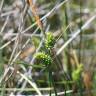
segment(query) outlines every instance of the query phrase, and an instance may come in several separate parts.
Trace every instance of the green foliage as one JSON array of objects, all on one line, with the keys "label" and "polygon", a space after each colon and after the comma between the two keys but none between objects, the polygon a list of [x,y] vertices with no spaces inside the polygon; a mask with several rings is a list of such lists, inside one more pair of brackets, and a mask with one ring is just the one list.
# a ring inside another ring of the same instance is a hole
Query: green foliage
[{"label": "green foliage", "polygon": [[72,72],[72,75],[73,81],[78,81],[80,78],[81,74],[83,70],[83,64],[80,64],[77,69]]},{"label": "green foliage", "polygon": [[32,37],[32,43],[36,46],[34,47],[38,47],[38,46],[40,42],[40,38]]}]

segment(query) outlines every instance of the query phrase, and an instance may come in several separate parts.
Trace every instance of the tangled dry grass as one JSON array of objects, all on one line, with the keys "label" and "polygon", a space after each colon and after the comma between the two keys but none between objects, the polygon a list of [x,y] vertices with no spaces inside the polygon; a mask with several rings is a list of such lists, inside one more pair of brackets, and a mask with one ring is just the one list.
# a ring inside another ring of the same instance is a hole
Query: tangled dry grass
[{"label": "tangled dry grass", "polygon": [[96,52],[95,54],[96,46],[96,27],[95,29],[96,23],[95,24],[96,16],[96,7],[95,0],[67,0],[1,0],[0,3],[0,96],[30,96],[28,95],[35,96],[95,96],[96,84],[96,74],[95,69],[96,63]]}]

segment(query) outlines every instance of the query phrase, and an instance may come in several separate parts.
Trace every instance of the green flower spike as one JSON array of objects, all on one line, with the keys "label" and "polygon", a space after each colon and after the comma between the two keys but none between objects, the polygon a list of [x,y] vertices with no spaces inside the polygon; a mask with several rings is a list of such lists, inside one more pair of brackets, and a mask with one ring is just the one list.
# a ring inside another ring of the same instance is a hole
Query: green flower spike
[{"label": "green flower spike", "polygon": [[52,33],[50,32],[49,31],[46,35],[45,46],[46,48],[50,50],[50,49],[54,47],[55,43],[56,42],[54,37]]},{"label": "green flower spike", "polygon": [[36,54],[35,57],[37,60],[40,60],[40,63],[48,65],[52,63],[52,61],[51,57],[43,52],[40,52]]}]

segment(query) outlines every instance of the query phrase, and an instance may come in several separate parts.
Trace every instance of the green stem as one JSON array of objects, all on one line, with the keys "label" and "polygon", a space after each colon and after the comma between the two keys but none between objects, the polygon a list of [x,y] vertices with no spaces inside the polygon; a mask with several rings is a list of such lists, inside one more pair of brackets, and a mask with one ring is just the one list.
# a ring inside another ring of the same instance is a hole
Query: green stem
[{"label": "green stem", "polygon": [[57,93],[55,86],[54,80],[52,76],[52,71],[49,71],[50,83],[52,83],[53,89],[54,87],[55,96],[58,96]]}]

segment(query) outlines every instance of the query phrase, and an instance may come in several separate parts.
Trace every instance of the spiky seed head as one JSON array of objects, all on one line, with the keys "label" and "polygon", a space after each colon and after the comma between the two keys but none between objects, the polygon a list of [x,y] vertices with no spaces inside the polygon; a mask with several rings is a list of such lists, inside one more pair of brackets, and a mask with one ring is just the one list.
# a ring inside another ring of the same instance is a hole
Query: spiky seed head
[{"label": "spiky seed head", "polygon": [[46,33],[46,34],[45,47],[50,50],[50,49],[54,47],[56,40],[55,42],[55,38],[51,32],[50,32]]},{"label": "spiky seed head", "polygon": [[44,52],[40,52],[36,54],[35,57],[38,61],[39,59],[41,63],[44,64],[48,65],[52,63],[52,61],[51,57],[47,54],[44,53]]}]

